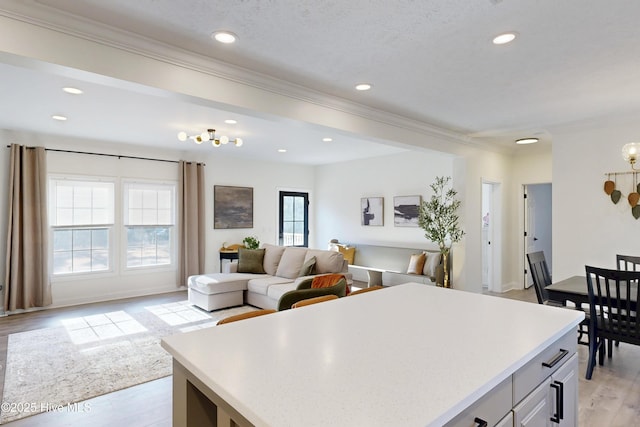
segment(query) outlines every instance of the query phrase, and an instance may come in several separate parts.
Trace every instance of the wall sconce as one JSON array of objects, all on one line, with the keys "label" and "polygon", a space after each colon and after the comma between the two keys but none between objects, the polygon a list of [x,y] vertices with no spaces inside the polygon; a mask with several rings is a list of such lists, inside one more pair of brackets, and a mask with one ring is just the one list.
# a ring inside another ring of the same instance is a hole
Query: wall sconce
[{"label": "wall sconce", "polygon": [[640,143],[636,142],[631,142],[633,143],[628,143],[624,145],[622,149],[622,153],[624,160],[630,163],[632,170],[638,170],[634,166],[638,157],[640,154]]},{"label": "wall sconce", "polygon": [[210,142],[214,147],[218,147],[221,145],[225,145],[231,142],[236,146],[239,147],[243,145],[243,141],[240,137],[233,140],[231,140],[226,136],[222,135],[218,139],[215,134],[215,129],[206,129],[208,130],[199,135],[189,135],[185,132],[179,132],[177,136],[180,141],[185,141],[191,138],[197,144],[201,144],[204,142]]}]

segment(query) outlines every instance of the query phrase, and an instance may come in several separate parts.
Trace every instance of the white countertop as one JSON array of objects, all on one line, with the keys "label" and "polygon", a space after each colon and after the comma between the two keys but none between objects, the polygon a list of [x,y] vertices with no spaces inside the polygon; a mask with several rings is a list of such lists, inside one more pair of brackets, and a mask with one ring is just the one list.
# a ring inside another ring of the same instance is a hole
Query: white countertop
[{"label": "white countertop", "polygon": [[369,293],[168,337],[162,340],[162,346],[178,361],[256,426],[437,426],[447,422],[529,361],[542,350],[578,325],[584,314],[576,311],[412,283]]}]

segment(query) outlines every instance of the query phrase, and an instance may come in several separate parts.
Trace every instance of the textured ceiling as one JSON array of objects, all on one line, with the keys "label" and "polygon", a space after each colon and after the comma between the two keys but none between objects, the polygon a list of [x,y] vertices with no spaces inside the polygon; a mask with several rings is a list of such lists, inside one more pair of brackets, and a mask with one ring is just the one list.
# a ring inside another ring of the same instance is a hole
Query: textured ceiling
[{"label": "textured ceiling", "polygon": [[[640,1],[618,0],[442,0],[258,1],[198,0],[186,1],[164,0],[86,0],[69,2],[65,0],[40,0],[30,3],[120,29],[188,51],[275,77],[310,89],[481,139],[487,143],[506,144],[519,137],[538,134],[550,139],[554,127],[586,121],[605,120],[615,114],[640,114],[640,25]],[[225,28],[238,35],[238,42],[230,46],[212,43],[210,33]],[[517,31],[516,42],[502,46],[492,45],[491,38],[504,31]],[[373,90],[364,93],[353,91],[353,85],[363,81],[373,83]]]}]

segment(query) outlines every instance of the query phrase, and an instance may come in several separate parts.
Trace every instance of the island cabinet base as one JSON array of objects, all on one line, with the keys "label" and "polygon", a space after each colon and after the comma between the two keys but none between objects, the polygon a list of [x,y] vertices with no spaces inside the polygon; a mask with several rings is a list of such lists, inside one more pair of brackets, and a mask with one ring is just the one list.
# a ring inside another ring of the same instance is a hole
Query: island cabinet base
[{"label": "island cabinet base", "polygon": [[199,380],[183,366],[174,359],[173,364],[173,427],[253,427],[253,425],[208,387]]},{"label": "island cabinet base", "polygon": [[480,399],[470,406],[448,423],[446,427],[481,426],[498,426],[531,427],[562,426],[577,427],[578,379],[577,341],[576,333],[571,331],[542,351],[526,364]]}]

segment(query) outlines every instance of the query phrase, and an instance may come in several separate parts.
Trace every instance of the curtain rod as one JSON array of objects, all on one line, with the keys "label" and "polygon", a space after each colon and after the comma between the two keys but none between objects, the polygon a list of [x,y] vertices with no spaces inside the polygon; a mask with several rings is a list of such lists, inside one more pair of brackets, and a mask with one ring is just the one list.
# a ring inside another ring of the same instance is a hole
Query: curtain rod
[{"label": "curtain rod", "polygon": [[[67,153],[80,154],[100,156],[121,158],[143,160],[174,163],[179,163],[179,161],[172,160],[151,158],[132,156],[101,153],[88,152],[68,150],[55,149],[45,148],[45,151],[49,151]],[[7,145],[7,149],[11,147],[11,145]],[[32,149],[36,147],[26,147]],[[188,163],[193,163],[191,162],[185,162]]]}]

